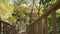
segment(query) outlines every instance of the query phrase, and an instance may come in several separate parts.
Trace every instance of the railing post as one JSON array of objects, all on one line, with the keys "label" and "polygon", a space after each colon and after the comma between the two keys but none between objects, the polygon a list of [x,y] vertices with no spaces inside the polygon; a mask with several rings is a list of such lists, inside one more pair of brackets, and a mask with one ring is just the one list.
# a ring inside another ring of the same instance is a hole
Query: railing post
[{"label": "railing post", "polygon": [[45,27],[44,26],[45,29],[45,34],[48,34],[48,21],[47,16],[44,17],[44,21]]},{"label": "railing post", "polygon": [[43,34],[44,32],[43,31],[43,27],[42,18],[38,23],[38,34]]},{"label": "railing post", "polygon": [[9,32],[7,32],[7,26],[6,22],[3,22],[3,34],[9,34]]},{"label": "railing post", "polygon": [[3,34],[6,34],[5,29],[5,23],[3,23]]},{"label": "railing post", "polygon": [[56,11],[55,10],[51,12],[52,20],[52,34],[58,34],[57,27],[56,15]]},{"label": "railing post", "polygon": [[31,25],[31,34],[34,34],[34,25]]},{"label": "railing post", "polygon": [[31,27],[32,31],[31,29],[32,34],[38,34],[38,23],[37,22],[33,24],[32,23]]},{"label": "railing post", "polygon": [[26,30],[27,34],[31,34],[31,26],[30,26],[26,24]]},{"label": "railing post", "polygon": [[0,23],[0,34],[1,34],[1,21]]}]

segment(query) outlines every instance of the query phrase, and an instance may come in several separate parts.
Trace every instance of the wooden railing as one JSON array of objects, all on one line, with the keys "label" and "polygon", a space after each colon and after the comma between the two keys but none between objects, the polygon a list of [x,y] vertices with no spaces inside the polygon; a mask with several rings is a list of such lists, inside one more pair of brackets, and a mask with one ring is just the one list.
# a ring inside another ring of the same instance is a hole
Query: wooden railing
[{"label": "wooden railing", "polygon": [[[31,24],[26,26],[26,30],[27,34],[48,34],[48,18],[47,18],[50,14],[51,16],[51,22],[52,26],[51,24],[52,28],[52,34],[58,34],[57,28],[57,24],[56,15],[56,10],[60,8],[60,0],[56,0],[58,1],[50,7],[50,8],[46,10],[46,13],[42,15],[36,20]],[[43,22],[43,20],[44,20],[44,21]]]},{"label": "wooden railing", "polygon": [[4,21],[0,21],[0,34],[17,34],[18,32],[18,30],[17,30],[15,25],[12,25]]}]

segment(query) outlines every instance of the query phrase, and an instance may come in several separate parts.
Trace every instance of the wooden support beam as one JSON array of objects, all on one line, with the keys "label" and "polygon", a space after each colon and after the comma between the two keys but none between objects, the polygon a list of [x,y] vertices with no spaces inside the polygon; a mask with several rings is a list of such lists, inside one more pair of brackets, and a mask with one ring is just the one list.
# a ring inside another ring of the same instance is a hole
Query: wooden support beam
[{"label": "wooden support beam", "polygon": [[38,23],[38,34],[43,34],[44,32],[43,31],[43,27],[42,18]]},{"label": "wooden support beam", "polygon": [[58,34],[57,27],[56,15],[56,11],[54,9],[51,13],[52,19],[52,34]]},{"label": "wooden support beam", "polygon": [[46,15],[44,18],[45,30],[45,34],[48,34],[48,20]]}]

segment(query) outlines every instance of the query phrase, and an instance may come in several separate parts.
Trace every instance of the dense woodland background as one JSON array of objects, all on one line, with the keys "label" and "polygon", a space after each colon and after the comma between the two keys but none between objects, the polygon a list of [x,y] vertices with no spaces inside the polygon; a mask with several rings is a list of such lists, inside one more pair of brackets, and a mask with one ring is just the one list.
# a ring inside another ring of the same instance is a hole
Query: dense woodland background
[{"label": "dense woodland background", "polygon": [[[35,20],[37,19],[35,18],[37,18],[46,12],[47,9],[57,1],[58,0],[0,0],[0,16],[1,20],[2,20],[9,23],[10,24],[17,24],[20,31],[21,30],[25,30],[26,28],[26,24],[29,24]],[[56,13],[57,15],[56,14],[58,28],[58,32],[60,33],[60,9],[59,9],[55,11],[57,12]],[[49,24],[49,32],[53,31],[52,30],[51,23],[51,16],[49,16],[48,18],[49,22],[48,20]]]}]

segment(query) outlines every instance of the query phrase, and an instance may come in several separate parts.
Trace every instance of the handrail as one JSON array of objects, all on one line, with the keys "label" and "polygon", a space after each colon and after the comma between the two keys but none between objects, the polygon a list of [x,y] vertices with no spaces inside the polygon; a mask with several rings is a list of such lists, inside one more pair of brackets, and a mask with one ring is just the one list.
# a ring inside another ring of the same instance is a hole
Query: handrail
[{"label": "handrail", "polygon": [[[4,34],[8,34],[14,33],[14,34],[18,33],[18,29],[17,31],[15,26],[17,25],[12,25],[9,23],[2,20],[0,20],[0,32],[4,32],[3,33]],[[3,23],[3,27],[2,25]],[[3,28],[3,31],[2,30]],[[11,32],[12,33],[10,33],[10,32]],[[1,33],[0,33],[0,34],[1,34]]]},{"label": "handrail", "polygon": [[47,9],[45,14],[43,14],[38,18],[29,25],[31,25],[37,22],[45,16],[48,16],[51,12],[52,10],[56,10],[60,8],[60,0],[56,0],[58,1],[52,5],[52,6]]}]

